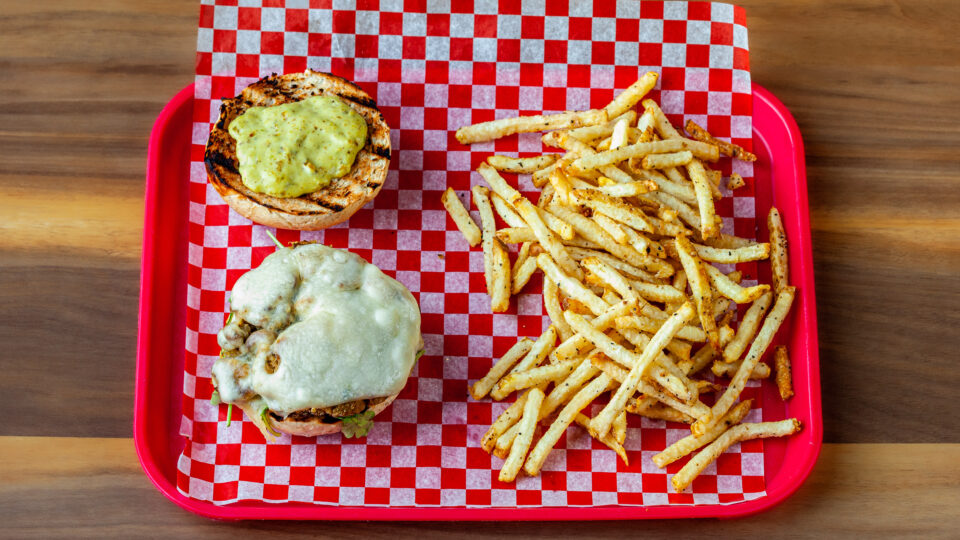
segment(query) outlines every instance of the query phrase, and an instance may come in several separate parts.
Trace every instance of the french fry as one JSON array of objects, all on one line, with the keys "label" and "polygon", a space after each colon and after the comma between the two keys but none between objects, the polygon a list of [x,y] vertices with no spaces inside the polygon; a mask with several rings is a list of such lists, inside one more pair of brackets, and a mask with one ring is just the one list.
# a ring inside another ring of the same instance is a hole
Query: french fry
[{"label": "french fry", "polygon": [[721,294],[739,304],[749,303],[755,300],[771,289],[768,284],[761,284],[756,286],[745,288],[740,286],[713,266],[711,265],[705,265],[705,269],[712,285]]},{"label": "french fry", "polygon": [[752,405],[752,400],[747,400],[740,403],[729,411],[720,422],[715,425],[706,433],[702,436],[689,435],[668,446],[665,450],[653,456],[652,460],[658,467],[662,468],[680,459],[705,445],[710,443],[731,427],[740,423],[749,411]]},{"label": "french fry", "polygon": [[514,391],[533,387],[544,383],[555,382],[569,376],[578,366],[582,362],[576,358],[563,362],[548,364],[509,374],[499,381],[496,389],[502,394],[508,394]]},{"label": "french fry", "polygon": [[[660,204],[676,212],[682,220],[695,230],[698,237],[701,233],[702,224],[699,213],[690,206],[675,197],[664,191],[658,191],[642,196],[641,200],[645,198],[650,200],[656,204]],[[678,233],[669,233],[667,234],[676,236]],[[678,234],[686,234],[685,230]]]},{"label": "french fry", "polygon": [[619,244],[627,244],[629,239],[622,225],[618,222],[601,213],[595,213],[590,217]]},{"label": "french fry", "polygon": [[530,252],[533,247],[536,244],[532,242],[523,243],[518,251],[517,257],[514,264],[513,271],[514,281],[518,271],[517,267],[521,266],[530,256]]},{"label": "french fry", "polygon": [[[507,459],[513,443],[520,429],[519,421],[514,423],[500,435],[496,442],[492,451],[493,455],[502,459]],[[536,387],[534,387],[542,392],[546,390],[548,383],[544,383]],[[525,399],[528,393],[531,389],[520,396]]]},{"label": "french fry", "polygon": [[[695,311],[692,305],[685,302],[682,307],[672,315],[656,334],[651,338],[650,342],[639,356],[631,356],[631,363],[632,367],[628,376],[604,408],[591,422],[590,427],[591,433],[597,433],[599,437],[606,435],[610,428],[614,419],[625,407],[627,401],[635,392],[645,371],[677,331],[681,327],[694,315]],[[565,314],[568,322],[578,332],[583,333],[583,326],[570,314]],[[594,342],[602,351],[605,344],[602,340]]]},{"label": "french fry", "polygon": [[776,380],[779,393],[782,400],[787,400],[794,395],[792,387],[792,383],[791,366],[788,353],[786,347],[781,345],[776,347],[774,351]]},{"label": "french fry", "polygon": [[782,221],[778,210],[773,206],[768,213],[768,227],[770,235],[770,243],[772,247],[771,256],[771,262],[773,289],[778,295],[789,283],[788,274],[789,270],[788,265],[787,242],[786,236]]},{"label": "french fry", "polygon": [[706,166],[704,166],[707,180],[707,186],[711,193],[712,198],[715,200],[719,200],[723,198],[723,193],[719,190],[720,182],[722,179],[722,172],[715,170],[713,170]]},{"label": "french fry", "polygon": [[[641,315],[619,317],[615,323],[616,327],[621,328],[630,328],[650,333],[655,333],[662,325],[664,321],[655,319]],[[701,328],[693,326],[684,326],[677,331],[676,338],[688,341],[703,342],[707,340],[706,334]]]},{"label": "french fry", "polygon": [[694,233],[688,229],[682,224],[676,221],[668,221],[650,216],[649,220],[656,230],[656,234],[663,236],[676,236],[692,234]]},{"label": "french fry", "polygon": [[595,257],[587,257],[580,261],[581,265],[588,271],[614,290],[622,297],[626,299],[638,299],[639,295],[626,278],[615,269],[605,263],[601,260]]},{"label": "french fry", "polygon": [[577,415],[597,397],[606,390],[611,381],[607,375],[600,374],[597,378],[585,386],[566,404],[557,417],[530,452],[523,469],[531,476],[537,476],[546,458],[566,429],[575,419]]},{"label": "french fry", "polygon": [[[618,456],[622,459],[625,465],[629,466],[629,460],[626,452],[623,446],[623,441],[618,439],[612,434],[608,434],[608,435],[598,440],[616,452]],[[586,429],[589,427],[590,418],[580,412],[575,418],[575,422]],[[624,438],[626,433],[624,424]],[[626,419],[624,416],[624,423]]]},{"label": "french fry", "polygon": [[[599,152],[592,155],[585,155],[574,160],[571,164],[573,171],[588,171],[615,164],[635,158],[644,158],[655,155],[688,152],[691,160],[694,156],[709,159],[713,154],[714,147],[700,142],[683,139],[672,139],[657,141],[636,143],[621,148]],[[660,168],[662,167],[644,167],[645,169]]]},{"label": "french fry", "polygon": [[[574,334],[563,318],[562,313],[562,309],[559,297],[559,289],[555,281],[546,276],[544,276],[543,297],[545,306],[552,323],[556,328],[561,341],[565,342]],[[537,257],[531,257],[528,259],[537,265]]]},{"label": "french fry", "polygon": [[[580,157],[591,156],[595,155],[596,151],[588,145],[577,139],[566,135],[559,135],[558,142],[562,147],[568,151],[568,159],[561,164],[565,167],[569,167],[580,176],[587,177],[592,177],[597,176],[598,172],[591,170],[580,170],[572,166],[573,161]],[[620,183],[626,183],[633,182],[634,178],[614,165],[605,165],[598,168],[599,172],[613,180]]]},{"label": "french fry", "polygon": [[687,162],[687,171],[693,184],[699,207],[701,225],[700,230],[703,238],[709,238],[716,235],[719,231],[716,221],[717,216],[715,212],[714,201],[710,183],[706,176],[703,164],[697,160]]},{"label": "french fry", "polygon": [[728,142],[717,139],[704,129],[691,120],[688,120],[684,126],[685,130],[693,139],[712,144],[718,147],[720,153],[741,160],[751,162],[756,161],[757,157],[739,146]]},{"label": "french fry", "polygon": [[624,119],[616,123],[613,133],[611,134],[609,146],[610,149],[616,149],[625,146],[629,143],[628,131],[629,123]]},{"label": "french fry", "polygon": [[[523,358],[510,369],[509,374],[511,374],[525,371],[537,366],[550,354],[554,348],[557,336],[556,327],[552,324],[532,345]],[[490,393],[491,397],[497,400],[503,400],[509,393],[501,390],[499,386],[492,389]]]},{"label": "french fry", "polygon": [[619,94],[605,107],[608,117],[613,118],[618,116],[633,108],[649,91],[655,87],[659,76],[656,72],[647,72],[629,87]]},{"label": "french fry", "polygon": [[470,390],[470,394],[475,400],[479,400],[485,397],[496,384],[517,362],[527,354],[532,347],[534,342],[527,338],[523,338],[510,348],[491,368],[487,374],[473,385]]},{"label": "french fry", "polygon": [[497,194],[510,204],[514,204],[514,199],[519,198],[523,196],[514,188],[492,167],[486,163],[481,163],[477,171],[488,184],[491,190]]},{"label": "french fry", "polygon": [[589,359],[582,359],[577,368],[568,376],[564,380],[557,384],[546,398],[541,407],[541,420],[547,417],[551,414],[561,405],[565,403],[589,381],[596,377],[601,372],[593,366]]},{"label": "french fry", "polygon": [[519,420],[522,415],[523,409],[529,393],[529,391],[523,394],[500,415],[493,423],[484,436],[481,441],[481,446],[486,452],[491,453],[495,448],[497,442],[500,437]]},{"label": "french fry", "polygon": [[536,206],[539,208],[546,208],[552,200],[554,195],[554,189],[552,185],[547,182],[541,186],[537,186],[541,188],[540,197],[539,195]]},{"label": "french fry", "polygon": [[540,407],[544,398],[544,393],[538,388],[531,388],[523,410],[523,414],[518,424],[519,428],[510,450],[509,456],[501,469],[498,478],[500,482],[509,482],[515,479],[520,470],[527,452],[532,442],[538,419]]},{"label": "french fry", "polygon": [[713,266],[703,264],[689,240],[685,237],[679,235],[675,242],[680,261],[683,266],[690,287],[694,297],[702,327],[707,334],[708,340],[714,349],[719,349],[719,336],[712,310],[713,304],[713,296],[707,272]]},{"label": "french fry", "polygon": [[[673,277],[671,285],[676,289],[682,292],[685,292],[687,287],[687,280],[685,271],[680,268]],[[676,303],[666,303],[665,308],[669,311],[673,311],[680,306]]]},{"label": "french fry", "polygon": [[511,201],[518,210],[533,232],[537,240],[541,245],[564,271],[578,279],[582,278],[582,274],[577,264],[569,255],[563,245],[557,237],[542,221],[538,209],[527,200],[522,197]]},{"label": "french fry", "polygon": [[728,180],[727,188],[732,191],[744,187],[746,184],[742,176],[736,173],[732,173]]},{"label": "french fry", "polygon": [[795,295],[795,288],[788,286],[778,295],[774,304],[739,368],[725,391],[714,405],[709,416],[700,418],[692,427],[693,433],[699,435],[706,432],[712,422],[724,415],[743,390],[748,379],[774,337],[789,311]]},{"label": "french fry", "polygon": [[773,300],[773,292],[766,292],[753,302],[750,307],[746,312],[737,330],[734,338],[723,350],[723,361],[729,363],[733,362],[739,359],[758,330],[766,312]]},{"label": "french fry", "polygon": [[497,214],[512,228],[523,228],[527,227],[526,223],[516,212],[511,205],[506,202],[500,195],[495,192],[490,194],[491,203]]},{"label": "french fry", "polygon": [[578,112],[568,112],[550,115],[525,116],[489,121],[462,127],[458,129],[455,135],[460,144],[470,144],[498,139],[512,134],[573,128],[604,123],[608,121],[607,112],[601,109]]},{"label": "french fry", "polygon": [[488,294],[492,297],[494,290],[494,259],[497,255],[494,252],[494,246],[496,227],[492,208],[489,197],[489,191],[485,186],[476,185],[472,187],[473,200],[479,211],[481,220],[482,234],[482,242],[484,257],[485,280]]},{"label": "french fry", "polygon": [[659,186],[654,180],[637,180],[624,183],[615,183],[597,187],[594,189],[608,196],[617,198],[632,197],[658,190]]},{"label": "french fry", "polygon": [[695,418],[660,403],[655,403],[652,405],[642,407],[638,406],[638,400],[631,400],[626,407],[626,412],[653,419],[662,420],[671,422],[691,424],[695,421]]},{"label": "french fry", "polygon": [[690,359],[692,349],[692,345],[683,341],[673,340],[666,345],[666,350],[679,360],[681,361]]},{"label": "french fry", "polygon": [[624,231],[628,239],[629,244],[642,255],[663,259],[667,256],[664,249],[661,244],[628,227],[624,227]]},{"label": "french fry", "polygon": [[[685,375],[673,362],[669,357],[662,353],[657,353],[655,360],[655,365],[647,370],[646,376],[681,400],[688,402],[695,400],[696,394],[693,384],[687,379]],[[630,329],[619,329],[620,334],[639,351],[644,349],[650,343],[650,338],[646,335]],[[683,345],[686,349],[686,354],[677,355],[683,358],[689,358],[689,346],[678,341],[670,341],[665,348],[669,351],[674,352],[674,345]],[[633,367],[629,365],[625,367]]]},{"label": "french fry", "polygon": [[771,253],[770,244],[766,243],[760,243],[738,248],[730,248],[724,249],[698,244],[694,244],[695,249],[702,260],[715,263],[724,264],[733,264],[767,259]]},{"label": "french fry", "polygon": [[550,205],[550,211],[571,225],[578,234],[597,245],[611,254],[638,268],[655,273],[656,277],[668,277],[673,274],[673,268],[661,260],[651,257],[642,255],[631,247],[619,244],[597,224],[590,219],[578,213],[557,205]]},{"label": "french fry", "polygon": [[[701,402],[697,401],[691,405],[679,400],[641,379],[638,385],[638,389],[643,395],[674,409],[695,418],[708,412],[710,408]],[[629,371],[607,358],[591,356],[590,360],[594,367],[599,369],[613,380],[622,384],[628,379]]]},{"label": "french fry", "polygon": [[645,109],[644,116],[649,114],[651,118],[653,126],[661,137],[665,139],[677,139],[682,138],[681,134],[673,127],[657,103],[651,99],[646,99],[642,101],[642,105]]},{"label": "french fry", "polygon": [[637,281],[630,281],[636,292],[643,298],[652,301],[670,303],[680,303],[686,300],[684,293],[667,284],[659,284],[645,283]]},{"label": "french fry", "polygon": [[[740,362],[727,363],[719,361],[715,361],[711,368],[712,373],[718,377],[733,377],[740,368]],[[769,378],[772,373],[768,365],[759,361],[748,378],[756,380]]]},{"label": "french fry", "polygon": [[538,268],[535,258],[527,257],[520,266],[514,266],[514,272],[512,282],[512,288],[511,293],[514,295],[518,294],[529,281]]},{"label": "french fry", "polygon": [[547,277],[553,280],[568,298],[574,299],[583,303],[596,314],[600,314],[610,306],[581,283],[581,282],[567,274],[546,254],[542,254],[537,257],[538,265]]},{"label": "french fry", "polygon": [[693,205],[697,203],[696,195],[692,186],[689,181],[681,178],[679,182],[667,177],[656,171],[641,169],[638,173],[656,183],[659,189],[657,190],[671,195],[687,204]]},{"label": "french fry", "polygon": [[692,152],[685,150],[679,152],[656,154],[651,154],[644,157],[641,163],[643,168],[648,170],[653,169],[663,169],[671,167],[676,167],[686,165],[692,162],[694,158]]},{"label": "french fry", "polygon": [[574,247],[568,247],[568,251],[574,260],[580,261],[588,257],[595,257],[630,278],[636,280],[653,283],[657,283],[663,281],[648,272],[630,264],[607,253],[593,249]]},{"label": "french fry", "polygon": [[567,130],[567,134],[585,143],[589,143],[595,140],[611,136],[617,122],[623,119],[627,120],[628,124],[633,124],[637,119],[637,112],[634,110],[628,110],[623,114],[618,116],[607,123],[571,129]]},{"label": "french fry", "polygon": [[572,206],[573,204],[571,198],[572,186],[565,172],[561,169],[554,169],[550,174],[548,178],[549,182],[553,185],[558,200],[563,204],[567,206]]},{"label": "french fry", "polygon": [[[594,347],[591,341],[577,332],[558,346],[551,355],[551,362],[559,362],[574,357],[581,356],[591,351]],[[609,328],[617,318],[626,314],[636,307],[636,300],[623,300],[612,305],[589,323],[597,331],[602,332]],[[565,318],[561,315],[561,319]]]},{"label": "french fry", "polygon": [[[568,241],[573,239],[575,235],[574,229],[569,224],[558,218],[546,209],[534,207],[543,223],[563,241]],[[528,200],[526,204],[530,204]]]},{"label": "french fry", "polygon": [[616,418],[612,426],[612,432],[615,438],[616,442],[622,445],[626,440],[627,422],[626,411],[622,411]]},{"label": "french fry", "polygon": [[590,208],[594,211],[602,213],[615,220],[641,231],[653,232],[653,228],[648,220],[648,216],[635,206],[626,203],[619,199],[608,196],[596,190],[584,190],[580,189],[572,192],[574,200],[579,204]]},{"label": "french fry", "polygon": [[497,230],[495,234],[496,238],[502,242],[510,244],[531,243],[536,243],[538,239],[531,228],[525,226],[523,227],[509,227]]},{"label": "french fry", "polygon": [[490,294],[491,298],[491,310],[496,313],[508,311],[509,307],[509,302],[512,290],[511,278],[512,274],[508,251],[499,240],[493,239],[493,264],[492,269],[494,276],[492,281],[493,289]]},{"label": "french fry", "polygon": [[705,240],[704,239],[704,244],[708,245],[714,248],[721,249],[734,249],[748,247],[755,244],[755,242],[748,239],[721,233],[716,236]]},{"label": "french fry", "polygon": [[481,242],[481,232],[452,188],[448,188],[441,196],[441,202],[450,215],[459,230],[470,245],[474,247]]},{"label": "french fry", "polygon": [[797,419],[793,418],[784,421],[744,424],[739,424],[729,429],[688,462],[670,481],[678,493],[686,489],[692,482],[708,465],[733,444],[751,439],[788,436],[800,430],[801,426]]},{"label": "french fry", "polygon": [[488,164],[500,171],[521,174],[527,174],[535,172],[544,168],[552,164],[557,160],[557,156],[553,154],[543,154],[545,155],[523,158],[514,158],[496,155],[488,156],[486,160]]}]

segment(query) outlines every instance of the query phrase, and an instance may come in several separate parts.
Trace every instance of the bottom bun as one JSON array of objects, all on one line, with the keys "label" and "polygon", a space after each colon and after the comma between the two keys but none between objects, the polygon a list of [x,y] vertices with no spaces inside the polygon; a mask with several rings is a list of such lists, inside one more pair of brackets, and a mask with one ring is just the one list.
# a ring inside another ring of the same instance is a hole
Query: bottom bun
[{"label": "bottom bun", "polygon": [[[347,205],[337,211],[326,211],[322,213],[309,213],[299,214],[261,204],[231,188],[217,183],[212,183],[225,202],[239,214],[257,223],[267,226],[284,229],[305,230],[319,230],[333,226],[345,221],[371,200],[379,193],[382,183],[375,188],[366,193],[365,197],[355,198]],[[333,185],[334,189],[337,182],[343,182],[343,179],[335,179]]]},{"label": "bottom bun", "polygon": [[[310,421],[282,420],[272,420],[271,425],[277,431],[299,436],[312,437],[340,432],[343,422],[325,423],[318,418]],[[377,404],[370,406],[367,410],[373,411],[374,415],[378,414],[389,406],[399,394],[393,394]],[[239,405],[250,419],[257,419],[260,417],[252,413],[248,404]],[[255,422],[268,440],[275,440],[274,436],[270,434],[255,420]]]}]

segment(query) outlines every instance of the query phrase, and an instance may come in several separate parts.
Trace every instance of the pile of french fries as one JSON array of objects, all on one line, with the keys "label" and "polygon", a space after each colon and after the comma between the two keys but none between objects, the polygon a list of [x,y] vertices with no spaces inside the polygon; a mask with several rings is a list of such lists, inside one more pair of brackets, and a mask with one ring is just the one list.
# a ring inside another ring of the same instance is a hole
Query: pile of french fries
[{"label": "pile of french fries", "polygon": [[[770,244],[722,234],[713,202],[721,197],[721,174],[707,166],[724,155],[751,161],[757,158],[741,148],[715,138],[691,121],[684,127],[690,138],[675,130],[655,101],[642,99],[656,84],[658,75],[650,71],[601,109],[498,120],[460,128],[455,137],[466,145],[523,132],[545,131],[543,142],[564,152],[520,159],[493,155],[477,170],[488,186],[475,185],[471,192],[480,217],[479,228],[452,189],[443,193],[442,202],[471,246],[482,245],[492,312],[503,312],[536,271],[544,272],[543,299],[552,324],[536,341],[523,337],[470,390],[472,398],[501,400],[518,391],[517,400],[499,416],[482,439],[482,448],[505,460],[498,479],[513,482],[521,469],[535,476],[569,425],[576,423],[628,462],[625,448],[627,414],[690,424],[691,433],[652,458],[661,468],[702,448],[671,480],[678,493],[731,445],[751,438],[788,436],[801,428],[798,420],[742,424],[752,400],[738,401],[749,379],[769,378],[771,368],[761,360],[792,305],[796,290],[788,284],[786,239],[777,209],[770,209]],[[742,288],[740,272],[723,273],[711,263],[729,264],[770,258],[774,283]],[[530,174],[540,193],[536,202],[525,197],[499,173]],[[786,348],[776,350],[776,380],[784,400],[792,394]],[[717,376],[730,376],[726,389],[696,376],[708,367]],[[592,419],[582,412],[605,392],[610,394],[605,406]],[[735,304],[750,304],[743,318],[734,326]],[[712,408],[699,399],[706,392],[719,392]],[[730,190],[743,186],[743,179],[733,174],[727,185]],[[520,245],[512,263],[507,244]],[[495,213],[508,225],[498,231]]]}]

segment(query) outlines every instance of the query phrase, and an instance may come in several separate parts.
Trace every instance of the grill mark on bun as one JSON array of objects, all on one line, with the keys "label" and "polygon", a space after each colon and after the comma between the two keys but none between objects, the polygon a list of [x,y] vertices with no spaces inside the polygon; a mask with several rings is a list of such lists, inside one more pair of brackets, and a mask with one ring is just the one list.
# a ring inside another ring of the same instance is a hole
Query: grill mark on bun
[{"label": "grill mark on bun", "polygon": [[364,96],[350,95],[342,93],[338,94],[338,96],[344,99],[348,100],[361,106],[369,109],[378,110],[376,102],[372,99]]},{"label": "grill mark on bun", "polygon": [[229,172],[239,174],[239,172],[236,166],[236,162],[218,150],[208,150],[205,154],[204,162],[211,166],[218,166],[224,168]]},{"label": "grill mark on bun", "polygon": [[339,204],[330,202],[321,199],[313,201],[317,204],[335,212],[341,212],[345,207]]},{"label": "grill mark on bun", "polygon": [[387,160],[391,159],[391,149],[380,146],[369,145],[366,149],[370,152],[379,156]]}]

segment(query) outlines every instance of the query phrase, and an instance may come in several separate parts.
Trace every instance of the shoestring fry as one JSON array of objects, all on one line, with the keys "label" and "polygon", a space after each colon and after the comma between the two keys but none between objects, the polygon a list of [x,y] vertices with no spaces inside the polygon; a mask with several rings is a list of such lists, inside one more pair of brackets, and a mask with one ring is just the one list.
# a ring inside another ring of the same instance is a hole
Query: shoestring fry
[{"label": "shoestring fry", "polygon": [[[684,131],[673,126],[655,101],[644,98],[657,84],[658,73],[648,72],[601,109],[502,119],[459,128],[455,138],[464,145],[522,133],[544,131],[543,144],[565,152],[518,158],[491,154],[477,170],[487,186],[476,185],[471,191],[483,221],[477,226],[451,189],[442,201],[470,246],[483,246],[485,275],[493,312],[504,312],[536,271],[544,273],[544,300],[552,325],[535,342],[523,337],[470,390],[474,399],[518,397],[493,423],[483,439],[482,448],[506,460],[499,479],[512,482],[521,471],[536,476],[556,443],[574,423],[617,453],[626,464],[626,414],[688,423],[692,433],[653,458],[658,468],[693,455],[672,481],[677,492],[686,489],[697,475],[732,444],[753,438],[790,435],[802,428],[794,418],[775,423],[743,424],[753,401],[739,399],[748,379],[768,378],[771,370],[763,361],[795,298],[795,288],[787,284],[786,235],[776,207],[769,212],[772,245],[721,233],[714,202],[721,198],[721,174],[708,165],[725,156],[751,161],[757,158],[739,147],[717,139],[700,126],[688,121]],[[713,264],[729,264],[771,260],[774,285],[740,286],[740,272],[724,273]],[[785,400],[791,393],[786,347],[777,347],[777,382]],[[536,201],[526,197],[503,174],[533,174],[533,184],[542,191]],[[731,377],[726,388],[699,377],[704,371]],[[584,411],[605,393],[608,397],[602,411],[592,419]],[[749,303],[741,324],[732,327],[732,307]],[[721,393],[712,408],[700,399],[701,391]],[[512,266],[506,245],[520,245]],[[743,185],[737,175],[726,182],[729,187]],[[498,229],[495,214],[507,225]]]}]

